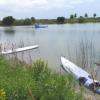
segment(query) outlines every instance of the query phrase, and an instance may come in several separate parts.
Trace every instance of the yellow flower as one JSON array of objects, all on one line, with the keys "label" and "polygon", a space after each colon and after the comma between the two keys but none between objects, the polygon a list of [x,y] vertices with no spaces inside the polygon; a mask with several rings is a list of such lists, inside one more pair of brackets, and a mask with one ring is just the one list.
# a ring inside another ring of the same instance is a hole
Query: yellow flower
[{"label": "yellow flower", "polygon": [[4,89],[1,89],[0,92],[0,97],[4,97],[6,93],[5,93]]}]

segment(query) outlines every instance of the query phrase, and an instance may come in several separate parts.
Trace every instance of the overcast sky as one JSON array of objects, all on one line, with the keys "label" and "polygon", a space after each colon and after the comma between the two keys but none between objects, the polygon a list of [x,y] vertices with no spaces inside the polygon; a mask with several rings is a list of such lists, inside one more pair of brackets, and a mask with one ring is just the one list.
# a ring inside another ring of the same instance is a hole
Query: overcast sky
[{"label": "overcast sky", "polygon": [[77,13],[78,16],[83,15],[85,14],[83,13],[88,13],[89,16],[92,16],[94,12],[95,14],[96,12],[97,16],[100,16],[100,0],[0,0],[0,18],[2,18],[6,16],[14,16],[16,18],[22,18],[31,17],[33,16],[37,18],[55,18],[59,16],[62,16],[69,17],[71,13],[72,14]]}]

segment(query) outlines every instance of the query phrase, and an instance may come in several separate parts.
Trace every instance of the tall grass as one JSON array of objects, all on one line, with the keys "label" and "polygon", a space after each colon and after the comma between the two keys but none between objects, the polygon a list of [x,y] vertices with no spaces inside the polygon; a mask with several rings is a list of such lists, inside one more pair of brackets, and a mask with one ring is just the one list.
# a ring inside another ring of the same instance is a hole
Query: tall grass
[{"label": "tall grass", "polygon": [[[79,47],[80,48],[76,49],[76,58],[77,64],[91,74],[91,75],[93,79],[93,80],[98,78],[97,74],[98,72],[99,67],[98,66],[100,65],[96,65],[95,61],[97,60],[98,56],[96,51],[95,46],[93,43],[93,41],[91,41],[84,39],[86,40],[81,40],[79,43]],[[91,97],[95,97],[95,100],[99,100],[100,98],[100,97],[98,97],[94,92],[94,96],[92,95]],[[88,93],[89,96],[91,93],[86,92]],[[95,85],[94,88],[95,90]],[[97,98],[99,99],[96,99]]]},{"label": "tall grass", "polygon": [[91,72],[92,71],[95,69],[95,62],[97,57],[96,56],[95,45],[94,47],[93,41],[84,40],[86,41],[82,40],[79,42],[79,46],[77,50],[76,48],[76,58],[77,64],[83,68],[83,69],[90,70],[90,74]]},{"label": "tall grass", "polygon": [[41,60],[38,60],[31,65],[27,64],[23,62],[19,62],[16,64],[10,61],[10,62],[4,58],[0,57],[0,89],[3,88],[6,94],[6,96],[7,100],[82,100],[82,96],[81,92],[75,92],[75,82],[72,77],[71,77],[67,75],[61,75],[58,73],[51,71],[48,67],[48,65]]}]

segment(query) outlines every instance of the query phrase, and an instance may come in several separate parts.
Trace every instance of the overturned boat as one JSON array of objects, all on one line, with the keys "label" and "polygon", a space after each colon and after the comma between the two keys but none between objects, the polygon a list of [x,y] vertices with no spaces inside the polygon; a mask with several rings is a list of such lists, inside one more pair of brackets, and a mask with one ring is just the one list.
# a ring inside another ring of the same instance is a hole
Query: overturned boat
[{"label": "overturned boat", "polygon": [[87,72],[73,63],[65,58],[66,57],[61,57],[61,61],[63,69],[73,76],[79,83],[81,85],[82,84],[87,88],[91,90],[96,93],[100,94],[100,82],[96,80],[93,79],[92,75],[91,75]]},{"label": "overturned boat", "polygon": [[38,48],[40,46],[36,45],[32,45],[34,46],[29,46],[20,48],[9,50],[5,51],[1,51],[0,54],[4,55],[9,54],[11,54],[19,52],[25,51]]}]

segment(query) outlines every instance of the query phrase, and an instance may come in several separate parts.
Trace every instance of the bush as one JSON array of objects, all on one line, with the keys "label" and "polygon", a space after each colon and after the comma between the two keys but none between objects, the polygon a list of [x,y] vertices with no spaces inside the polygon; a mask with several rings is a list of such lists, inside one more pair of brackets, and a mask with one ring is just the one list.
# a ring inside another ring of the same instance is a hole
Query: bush
[{"label": "bush", "polygon": [[3,25],[8,26],[13,25],[13,24],[15,20],[12,16],[6,16],[8,17],[4,17],[2,23]]},{"label": "bush", "polygon": [[65,19],[65,17],[57,17],[57,23],[62,24],[64,23]]},{"label": "bush", "polygon": [[37,60],[37,61],[32,64],[34,65],[28,65],[24,63],[23,64],[21,63],[15,64],[5,60],[5,59],[0,58],[0,88],[3,88],[5,90],[6,94],[8,100],[32,100],[32,97],[35,100],[69,100],[82,100],[82,96],[79,91],[79,93],[75,93],[75,82],[71,76],[65,75],[61,75],[52,71],[48,68],[47,64],[45,63],[41,60]]},{"label": "bush", "polygon": [[78,20],[79,23],[83,23],[85,20],[81,15],[80,18]]},{"label": "bush", "polygon": [[24,25],[31,25],[31,19],[27,18],[24,20]]},{"label": "bush", "polygon": [[36,100],[69,100],[67,99],[74,100],[82,100],[82,95],[79,93],[75,93],[75,83],[76,83],[73,78],[69,75],[68,74],[66,78],[66,75],[61,75],[57,73],[51,71],[48,67],[46,63],[40,59],[33,63],[33,65],[30,70],[31,70],[31,74],[36,83],[36,87],[32,90],[34,90],[36,91],[33,91],[34,97],[35,95]]}]

